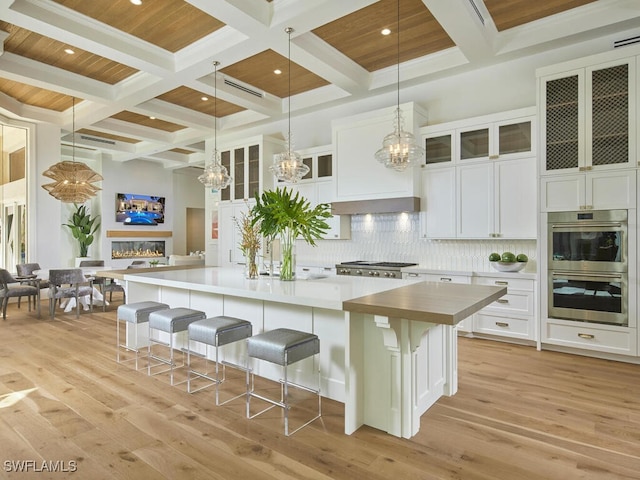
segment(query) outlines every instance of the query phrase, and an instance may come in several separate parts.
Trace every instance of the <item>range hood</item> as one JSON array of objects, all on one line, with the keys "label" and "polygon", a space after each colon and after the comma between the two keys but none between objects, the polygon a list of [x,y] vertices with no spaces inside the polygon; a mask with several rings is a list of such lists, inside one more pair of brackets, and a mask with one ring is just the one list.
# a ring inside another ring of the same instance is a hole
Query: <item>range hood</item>
[{"label": "range hood", "polygon": [[404,212],[411,213],[420,211],[420,197],[402,197],[400,198],[394,198],[347,201],[333,202],[331,210],[333,215],[370,214],[399,213]]}]

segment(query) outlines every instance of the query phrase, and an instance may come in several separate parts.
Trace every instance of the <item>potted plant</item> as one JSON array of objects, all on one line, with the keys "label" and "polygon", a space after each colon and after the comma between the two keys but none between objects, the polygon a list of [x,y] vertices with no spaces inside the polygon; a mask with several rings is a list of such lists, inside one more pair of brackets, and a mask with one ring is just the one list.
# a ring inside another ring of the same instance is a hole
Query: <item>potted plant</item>
[{"label": "potted plant", "polygon": [[87,257],[88,253],[88,247],[94,242],[94,235],[100,226],[99,215],[93,218],[92,218],[90,213],[87,213],[85,204],[80,205],[74,204],[75,210],[72,215],[69,223],[63,225],[69,227],[73,236],[77,240],[80,250],[79,257]]},{"label": "potted plant", "polygon": [[329,204],[323,203],[312,208],[309,201],[297,192],[293,196],[293,190],[286,187],[255,194],[256,204],[252,210],[254,225],[260,224],[260,233],[267,238],[272,239],[279,237],[281,254],[280,280],[295,280],[295,239],[300,238],[312,246],[316,245],[315,240],[321,239],[329,228],[325,220],[331,217]]}]

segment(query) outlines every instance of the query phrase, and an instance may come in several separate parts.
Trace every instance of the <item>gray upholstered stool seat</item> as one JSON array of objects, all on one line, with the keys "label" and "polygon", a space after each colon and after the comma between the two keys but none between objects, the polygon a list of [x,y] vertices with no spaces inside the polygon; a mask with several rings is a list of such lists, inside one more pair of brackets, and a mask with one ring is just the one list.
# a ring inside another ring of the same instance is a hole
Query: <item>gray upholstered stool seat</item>
[{"label": "gray upholstered stool seat", "polygon": [[[188,327],[189,343],[187,354],[188,358],[187,363],[189,367],[187,381],[187,392],[193,393],[215,384],[216,396],[216,405],[222,405],[245,394],[245,392],[228,399],[221,403],[219,399],[219,385],[226,380],[226,365],[245,370],[242,366],[227,361],[219,362],[219,347],[245,339],[252,335],[252,324],[248,321],[228,316],[218,316],[189,323]],[[204,361],[208,364],[207,347],[211,346],[215,348],[215,377],[210,376],[209,372],[200,372],[193,368],[191,362],[191,355],[195,353],[191,349],[191,342],[197,342],[205,345]],[[196,389],[191,388],[191,375],[193,375],[210,380],[211,383]],[[220,367],[222,363],[222,378],[220,378]]]},{"label": "gray upholstered stool seat", "polygon": [[[290,435],[312,422],[321,416],[320,375],[318,362],[318,387],[314,389],[289,382],[287,376],[287,367],[292,364],[315,355],[319,354],[320,348],[319,338],[315,334],[284,328],[279,328],[256,335],[247,339],[247,371],[246,375],[247,399],[246,410],[248,418],[253,418],[276,406],[283,408],[284,412],[284,423],[285,435]],[[281,397],[279,401],[264,397],[256,393],[249,383],[249,362],[251,358],[265,361],[279,365],[283,367],[284,378],[281,382]],[[289,411],[291,407],[289,400],[288,389],[290,385],[318,394],[318,414],[310,420],[289,433]],[[253,415],[250,412],[250,402],[252,397],[258,398],[271,404],[271,406]]]},{"label": "gray upholstered stool seat", "polygon": [[[159,365],[169,365],[169,369],[154,373],[157,374],[170,371],[170,383],[174,386],[174,368],[184,365],[184,355],[182,365],[176,365],[174,359],[174,334],[187,331],[189,324],[195,321],[207,318],[203,311],[180,307],[156,311],[149,313],[149,327],[148,362],[148,375],[152,375],[151,369]],[[159,344],[169,347],[169,357],[161,357],[152,353],[152,348],[153,344]],[[152,335],[156,332],[166,332],[169,336],[169,343],[165,343]],[[151,359],[161,362],[152,365]]]},{"label": "gray upholstered stool seat", "polygon": [[[138,361],[140,346],[138,335],[138,324],[143,323],[147,323],[151,312],[170,308],[168,304],[152,301],[138,302],[120,305],[117,309],[116,326],[116,336],[117,362],[122,363],[127,360],[121,360],[121,349],[128,351],[135,352],[135,367],[138,371]],[[122,344],[120,338],[120,332],[123,325],[128,329],[127,324],[130,324],[133,338],[132,343],[128,342]]]}]

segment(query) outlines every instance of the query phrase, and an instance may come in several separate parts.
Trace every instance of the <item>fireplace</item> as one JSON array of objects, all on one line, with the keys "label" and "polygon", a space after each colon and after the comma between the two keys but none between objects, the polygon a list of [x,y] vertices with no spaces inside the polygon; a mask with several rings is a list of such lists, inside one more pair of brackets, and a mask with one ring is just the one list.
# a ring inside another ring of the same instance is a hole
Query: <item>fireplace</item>
[{"label": "fireplace", "polygon": [[153,240],[149,241],[112,241],[112,259],[128,259],[165,257],[165,241]]}]

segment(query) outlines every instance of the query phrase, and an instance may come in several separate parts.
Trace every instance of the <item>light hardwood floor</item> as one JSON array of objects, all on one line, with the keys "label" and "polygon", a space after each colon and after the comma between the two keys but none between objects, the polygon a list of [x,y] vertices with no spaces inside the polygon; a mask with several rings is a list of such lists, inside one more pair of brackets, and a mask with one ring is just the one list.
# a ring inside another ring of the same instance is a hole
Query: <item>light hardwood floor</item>
[{"label": "light hardwood floor", "polygon": [[[170,387],[164,377],[152,377],[115,363],[115,304],[105,313],[57,314],[54,322],[10,305],[6,321],[0,321],[0,478],[157,479],[403,479],[522,480],[640,479],[640,366],[567,355],[490,341],[459,339],[460,385],[457,396],[442,399],[423,416],[420,433],[411,440],[399,439],[365,426],[349,437],[343,434],[343,407],[329,400],[323,402],[323,418],[288,438],[283,436],[279,409],[250,421],[244,418],[244,403],[240,400],[216,408],[211,390],[189,395],[182,386]],[[20,460],[32,460],[35,466],[28,474],[15,471]],[[46,472],[56,468],[62,469],[76,468],[76,473]]]}]

